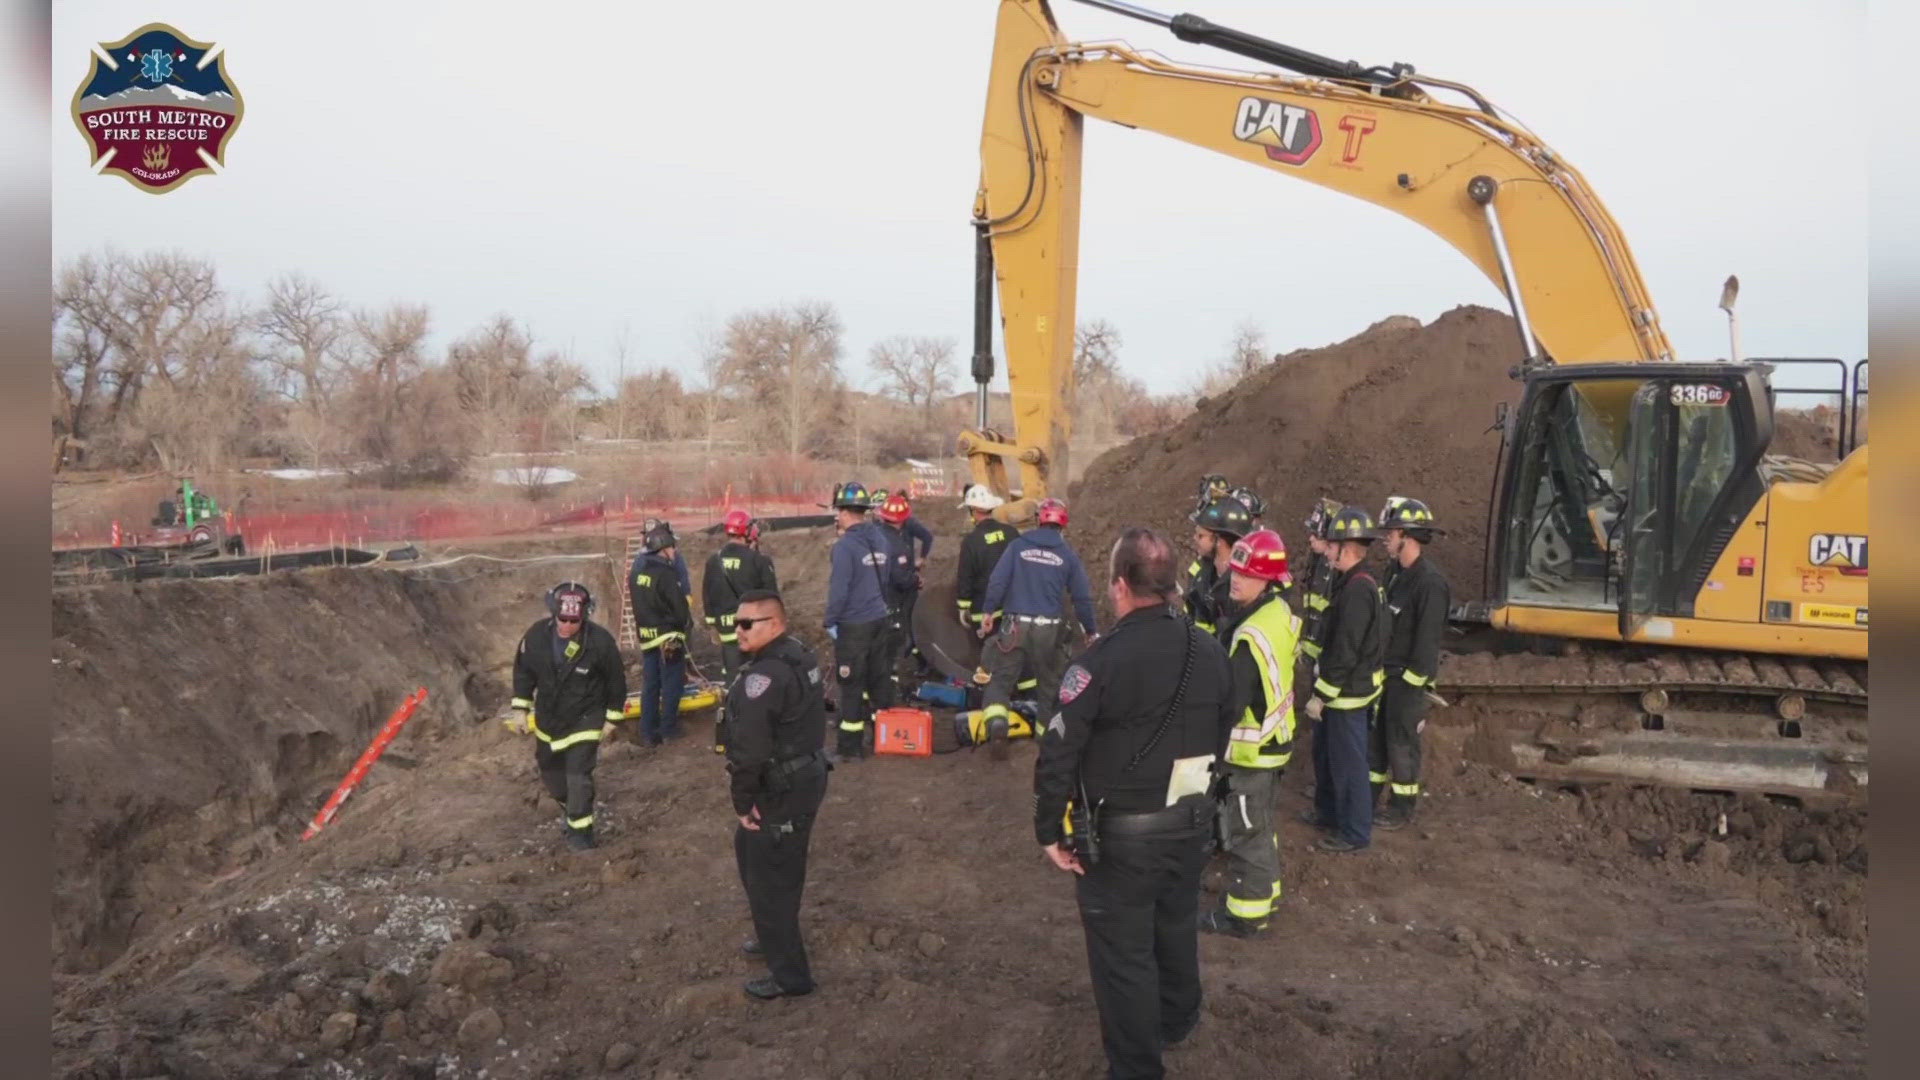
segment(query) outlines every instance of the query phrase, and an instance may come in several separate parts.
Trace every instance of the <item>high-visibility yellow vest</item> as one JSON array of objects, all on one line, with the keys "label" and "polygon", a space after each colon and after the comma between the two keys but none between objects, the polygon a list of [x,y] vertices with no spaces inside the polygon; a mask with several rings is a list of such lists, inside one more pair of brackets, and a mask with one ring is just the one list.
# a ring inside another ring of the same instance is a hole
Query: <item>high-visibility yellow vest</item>
[{"label": "high-visibility yellow vest", "polygon": [[1250,706],[1232,732],[1227,754],[1227,763],[1244,768],[1278,768],[1290,760],[1295,724],[1293,685],[1302,622],[1278,595],[1273,595],[1237,627],[1231,638],[1231,650],[1250,649],[1260,678],[1266,706],[1266,715],[1256,715]]}]

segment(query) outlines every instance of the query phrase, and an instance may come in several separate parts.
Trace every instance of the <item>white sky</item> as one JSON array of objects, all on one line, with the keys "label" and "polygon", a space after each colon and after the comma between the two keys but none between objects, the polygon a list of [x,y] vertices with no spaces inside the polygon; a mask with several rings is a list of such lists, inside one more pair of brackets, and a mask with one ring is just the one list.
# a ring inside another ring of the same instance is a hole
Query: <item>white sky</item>
[{"label": "white sky", "polygon": [[[53,7],[53,260],[103,248],[178,248],[214,259],[230,289],[255,296],[275,273],[301,269],[359,306],[406,300],[430,304],[440,344],[505,311],[610,382],[614,336],[631,326],[630,368],[658,363],[694,374],[699,334],[738,309],[806,298],[832,300],[847,323],[848,374],[865,383],[867,347],[894,333],[952,335],[964,370],[971,324],[971,209],[995,5],[989,0],[681,3],[468,2],[144,3],[68,0]],[[1423,73],[1466,82],[1530,127],[1584,173],[1623,227],[1681,359],[1723,358],[1727,324],[1715,305],[1725,275],[1739,274],[1742,347],[1748,355],[1866,356],[1868,112],[1845,87],[1864,84],[1868,40],[1864,3],[1407,3],[1280,5],[1252,0],[1149,1],[1340,59],[1411,62]],[[1109,318],[1123,333],[1122,365],[1156,392],[1182,388],[1250,317],[1276,351],[1340,340],[1393,313],[1429,319],[1462,302],[1505,308],[1501,294],[1462,257],[1421,227],[1379,208],[1155,135],[1092,122],[1086,139],[1080,319]],[[88,170],[88,148],[67,114],[93,42],[116,40],[153,18],[222,46],[247,111],[229,146],[226,170],[157,197]],[[1054,10],[1070,38],[1120,38],[1180,61],[1253,66],[1145,24],[1064,0]]]}]

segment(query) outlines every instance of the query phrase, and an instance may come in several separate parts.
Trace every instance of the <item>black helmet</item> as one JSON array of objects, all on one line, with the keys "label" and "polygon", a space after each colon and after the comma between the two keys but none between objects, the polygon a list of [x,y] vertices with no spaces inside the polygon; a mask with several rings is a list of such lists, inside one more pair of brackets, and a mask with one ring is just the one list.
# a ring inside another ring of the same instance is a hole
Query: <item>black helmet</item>
[{"label": "black helmet", "polygon": [[856,481],[848,481],[835,487],[831,493],[829,503],[824,505],[834,509],[852,509],[867,510],[872,508],[872,497],[863,485]]},{"label": "black helmet", "polygon": [[663,523],[645,533],[643,540],[644,551],[649,554],[657,553],[675,544],[675,538],[670,528]]},{"label": "black helmet", "polygon": [[1221,496],[1211,500],[1203,507],[1189,517],[1200,528],[1235,539],[1239,538],[1252,531],[1251,516],[1246,506],[1238,500],[1227,496]]},{"label": "black helmet", "polygon": [[1227,495],[1229,491],[1227,479],[1222,474],[1206,474],[1201,480],[1196,498],[1196,513],[1203,511],[1211,501]]},{"label": "black helmet", "polygon": [[1318,500],[1304,522],[1305,527],[1310,535],[1316,538],[1324,538],[1323,533],[1327,520],[1342,509],[1342,504],[1335,500],[1324,497]]},{"label": "black helmet", "polygon": [[1390,496],[1379,516],[1379,528],[1383,530],[1396,528],[1418,533],[1422,531],[1432,534],[1445,532],[1437,526],[1435,516],[1427,505],[1420,500],[1401,496]]},{"label": "black helmet", "polygon": [[1229,495],[1242,503],[1252,517],[1259,518],[1265,515],[1266,505],[1261,497],[1251,489],[1244,486],[1233,488]]},{"label": "black helmet", "polygon": [[584,620],[593,613],[595,602],[587,586],[579,582],[570,580],[558,584],[546,593],[545,602],[550,615],[557,617],[562,614],[563,604],[570,617],[576,615]]},{"label": "black helmet", "polygon": [[1321,539],[1329,541],[1352,541],[1370,542],[1378,537],[1373,522],[1363,509],[1356,507],[1343,507],[1336,512],[1328,516],[1323,525]]}]

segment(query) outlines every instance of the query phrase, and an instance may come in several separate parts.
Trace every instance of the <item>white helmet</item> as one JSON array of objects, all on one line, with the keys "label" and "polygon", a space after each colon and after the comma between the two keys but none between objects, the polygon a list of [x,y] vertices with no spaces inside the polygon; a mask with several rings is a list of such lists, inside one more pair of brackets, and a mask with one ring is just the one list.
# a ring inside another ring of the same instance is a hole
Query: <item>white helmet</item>
[{"label": "white helmet", "polygon": [[974,484],[969,486],[963,498],[962,507],[966,509],[974,509],[984,511],[991,511],[1003,505],[1004,500],[993,494],[984,484]]}]

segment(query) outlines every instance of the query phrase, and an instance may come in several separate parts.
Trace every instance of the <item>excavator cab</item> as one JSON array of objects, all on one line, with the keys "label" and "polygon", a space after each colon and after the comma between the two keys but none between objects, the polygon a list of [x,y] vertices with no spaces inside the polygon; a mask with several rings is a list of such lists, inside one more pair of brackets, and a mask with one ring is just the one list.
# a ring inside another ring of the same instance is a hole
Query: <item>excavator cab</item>
[{"label": "excavator cab", "polygon": [[1494,524],[1505,531],[1489,540],[1502,568],[1495,590],[1510,605],[1616,612],[1622,638],[1631,640],[1650,616],[1690,617],[1708,570],[1767,489],[1760,466],[1772,434],[1772,414],[1763,370],[1751,364],[1661,363],[1543,368],[1528,374]]}]

